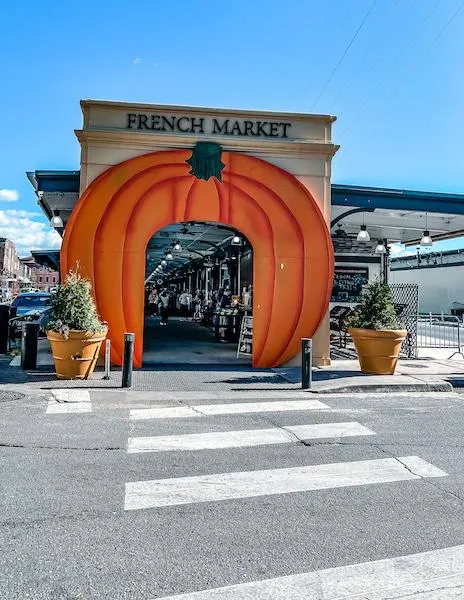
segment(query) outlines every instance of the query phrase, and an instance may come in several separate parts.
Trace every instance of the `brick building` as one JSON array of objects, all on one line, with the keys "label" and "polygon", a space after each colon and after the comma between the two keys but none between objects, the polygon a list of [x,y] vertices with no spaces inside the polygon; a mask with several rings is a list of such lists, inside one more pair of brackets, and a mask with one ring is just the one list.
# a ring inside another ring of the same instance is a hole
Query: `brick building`
[{"label": "brick building", "polygon": [[32,256],[31,257],[21,258],[20,263],[30,269],[30,276],[31,288],[37,290],[49,292],[54,290],[59,285],[59,275],[58,271],[52,269],[37,263]]}]

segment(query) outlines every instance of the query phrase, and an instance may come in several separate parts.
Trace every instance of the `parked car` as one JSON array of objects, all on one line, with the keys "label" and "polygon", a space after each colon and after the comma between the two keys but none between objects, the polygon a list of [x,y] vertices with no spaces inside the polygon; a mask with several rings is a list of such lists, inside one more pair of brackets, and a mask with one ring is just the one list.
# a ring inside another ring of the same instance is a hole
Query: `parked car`
[{"label": "parked car", "polygon": [[51,294],[47,292],[36,292],[34,293],[28,292],[26,293],[20,293],[13,301],[11,305],[12,307],[16,307],[16,316],[22,316],[30,314],[35,314],[39,315],[51,306]]},{"label": "parked car", "polygon": [[[51,310],[51,294],[46,292],[28,292],[21,293],[11,302],[11,307],[16,309],[16,315],[9,320],[9,342],[14,344],[16,340],[20,338],[23,323],[30,322],[39,323],[42,329],[42,319]],[[43,330],[38,334],[43,336]]]}]

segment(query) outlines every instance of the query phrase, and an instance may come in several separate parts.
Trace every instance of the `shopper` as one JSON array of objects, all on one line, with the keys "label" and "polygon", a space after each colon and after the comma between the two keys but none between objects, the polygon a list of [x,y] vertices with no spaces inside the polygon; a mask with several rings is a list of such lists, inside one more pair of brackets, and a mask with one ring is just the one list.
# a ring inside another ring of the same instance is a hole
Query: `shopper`
[{"label": "shopper", "polygon": [[[230,316],[226,314],[219,314],[219,341],[223,343],[227,343],[227,332],[229,328],[230,322]],[[222,292],[222,296],[220,298],[220,310],[231,306],[231,292],[228,288]]]},{"label": "shopper", "polygon": [[163,289],[159,297],[160,305],[161,322],[160,323],[161,326],[166,326],[168,322],[170,296],[167,289]]},{"label": "shopper", "polygon": [[153,287],[150,293],[149,298],[149,302],[150,312],[152,316],[156,316],[158,313],[159,296],[156,287]]},{"label": "shopper", "polygon": [[195,296],[194,296],[193,300],[194,310],[193,319],[199,321],[202,319],[202,300],[200,292],[200,290],[196,290]]},{"label": "shopper", "polygon": [[181,316],[188,317],[190,313],[190,307],[192,299],[191,295],[187,290],[183,290],[179,297],[179,304],[180,312]]}]

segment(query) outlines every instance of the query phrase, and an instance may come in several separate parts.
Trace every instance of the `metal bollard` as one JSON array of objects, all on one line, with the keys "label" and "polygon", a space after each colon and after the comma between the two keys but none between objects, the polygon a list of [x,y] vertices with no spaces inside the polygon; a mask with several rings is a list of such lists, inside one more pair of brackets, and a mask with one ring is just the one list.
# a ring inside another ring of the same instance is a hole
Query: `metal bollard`
[{"label": "metal bollard", "polygon": [[39,323],[24,323],[22,327],[21,352],[21,365],[22,369],[36,369],[37,365],[38,336],[39,330]]},{"label": "metal bollard", "polygon": [[311,389],[312,383],[312,338],[302,338],[302,367],[301,372],[302,385],[302,389]]},{"label": "metal bollard", "polygon": [[135,333],[124,333],[124,353],[123,358],[122,379],[122,383],[121,387],[125,388],[127,387],[131,387],[132,383],[133,358],[135,335]]},{"label": "metal bollard", "polygon": [[105,348],[105,374],[103,378],[103,379],[108,380],[110,379],[110,371],[111,349],[111,341],[108,339],[106,339]]},{"label": "metal bollard", "polygon": [[0,353],[3,354],[8,351],[9,326],[10,310],[10,306],[5,304],[0,304]]}]

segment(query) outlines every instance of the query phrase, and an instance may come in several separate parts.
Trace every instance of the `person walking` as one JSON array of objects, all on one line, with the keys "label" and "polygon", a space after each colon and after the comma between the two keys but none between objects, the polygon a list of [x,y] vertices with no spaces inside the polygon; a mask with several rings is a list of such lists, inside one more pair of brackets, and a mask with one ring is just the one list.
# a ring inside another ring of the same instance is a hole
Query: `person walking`
[{"label": "person walking", "polygon": [[149,298],[149,302],[150,312],[152,316],[156,316],[158,312],[159,297],[158,294],[156,287],[153,287],[150,293]]},{"label": "person walking", "polygon": [[159,297],[160,305],[161,322],[160,323],[161,326],[167,326],[168,321],[170,297],[167,291],[167,289],[163,289]]},{"label": "person walking", "polygon": [[186,317],[188,317],[190,313],[190,306],[192,299],[191,295],[187,290],[183,290],[183,291],[179,297],[179,304],[180,312],[181,316]]},{"label": "person walking", "polygon": [[200,290],[196,290],[195,297],[194,295],[193,301],[194,309],[193,320],[198,321],[200,321],[202,317],[202,299],[200,294]]}]

